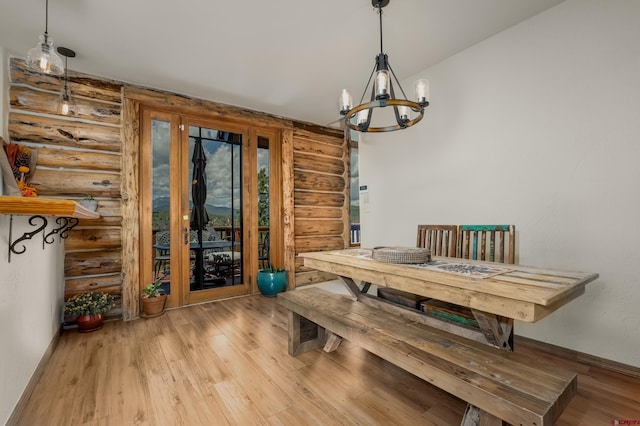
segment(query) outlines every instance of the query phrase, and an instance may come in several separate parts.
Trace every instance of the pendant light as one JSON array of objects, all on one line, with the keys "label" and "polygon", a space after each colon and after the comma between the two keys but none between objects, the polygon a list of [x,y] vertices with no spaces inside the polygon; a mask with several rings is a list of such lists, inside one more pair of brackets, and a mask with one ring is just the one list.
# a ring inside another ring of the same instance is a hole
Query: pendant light
[{"label": "pendant light", "polygon": [[76,56],[76,54],[73,50],[63,47],[58,47],[57,50],[61,55],[65,57],[64,76],[64,84],[63,89],[60,96],[59,107],[59,112],[63,115],[71,115],[76,113],[76,105],[70,95],[68,87],[67,63],[70,56],[72,58]]},{"label": "pendant light", "polygon": [[48,36],[48,0],[46,0],[45,26],[45,30],[44,34],[39,36],[39,41],[36,46],[28,51],[26,61],[27,66],[31,69],[45,74],[56,75],[61,75],[63,72],[63,64],[62,59],[58,56],[53,47],[53,39]]},{"label": "pendant light", "polygon": [[[388,5],[390,0],[372,0],[372,5],[378,9],[380,28],[380,52],[376,57],[374,67],[359,104],[353,108],[351,92],[347,89],[343,89],[339,101],[340,113],[345,116],[345,123],[351,129],[362,132],[387,132],[407,128],[417,123],[423,118],[424,110],[429,104],[428,80],[418,80],[415,85],[416,101],[408,100],[388,60],[388,56],[383,51],[382,24],[382,8]],[[373,111],[378,108],[384,108],[388,106],[392,108],[395,122],[385,125],[381,123],[372,125]],[[365,96],[371,84],[371,94],[368,102],[364,101]],[[396,97],[393,80],[403,96]]]}]

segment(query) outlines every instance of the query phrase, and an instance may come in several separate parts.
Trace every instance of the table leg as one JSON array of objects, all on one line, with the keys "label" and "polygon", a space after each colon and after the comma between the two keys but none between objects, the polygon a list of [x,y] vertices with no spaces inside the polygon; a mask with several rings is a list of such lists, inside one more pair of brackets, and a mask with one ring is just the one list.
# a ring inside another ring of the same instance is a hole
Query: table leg
[{"label": "table leg", "polygon": [[[478,322],[480,328],[489,344],[508,351],[513,351],[513,319],[508,318],[472,309],[472,313]],[[468,403],[461,425],[462,426],[503,426],[502,420]]]},{"label": "table leg", "polygon": [[477,321],[480,328],[489,344],[505,350],[513,351],[513,319],[492,314],[485,312],[472,309],[472,313]]},{"label": "table leg", "polygon": [[347,289],[351,295],[352,300],[357,301],[362,294],[361,290],[360,289],[353,279],[344,276],[340,276]]}]

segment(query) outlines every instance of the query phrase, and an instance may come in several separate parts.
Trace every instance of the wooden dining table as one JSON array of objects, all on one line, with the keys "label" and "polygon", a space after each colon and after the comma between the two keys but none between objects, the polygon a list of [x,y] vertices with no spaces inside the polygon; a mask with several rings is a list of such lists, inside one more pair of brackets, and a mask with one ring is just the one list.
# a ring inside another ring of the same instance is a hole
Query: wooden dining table
[{"label": "wooden dining table", "polygon": [[[474,330],[434,318],[426,321],[431,325],[511,351],[514,320],[532,323],[539,321],[584,293],[586,284],[598,279],[598,273],[576,272],[529,266],[473,261],[465,259],[442,257],[433,257],[431,262],[420,264],[398,264],[373,260],[371,249],[356,248],[344,250],[300,253],[306,267],[335,274],[341,278],[352,298],[388,310],[388,305],[362,292],[356,281],[375,284],[379,287],[384,286],[469,308],[477,320],[480,331]],[[393,306],[394,312],[404,313]]]}]

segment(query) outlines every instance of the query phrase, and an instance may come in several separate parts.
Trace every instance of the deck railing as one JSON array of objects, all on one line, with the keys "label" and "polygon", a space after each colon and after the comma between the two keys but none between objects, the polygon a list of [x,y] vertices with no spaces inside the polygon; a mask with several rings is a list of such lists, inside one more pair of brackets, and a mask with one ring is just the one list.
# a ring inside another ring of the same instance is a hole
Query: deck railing
[{"label": "deck railing", "polygon": [[350,228],[350,246],[353,247],[360,247],[360,223],[351,223]]}]

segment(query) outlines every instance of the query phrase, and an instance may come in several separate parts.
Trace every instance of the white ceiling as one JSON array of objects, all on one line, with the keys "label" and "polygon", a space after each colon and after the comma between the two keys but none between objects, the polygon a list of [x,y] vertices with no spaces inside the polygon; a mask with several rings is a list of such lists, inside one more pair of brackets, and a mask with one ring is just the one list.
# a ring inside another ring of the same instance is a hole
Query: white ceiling
[{"label": "white ceiling", "polygon": [[[343,87],[351,88],[355,99],[360,97],[379,51],[379,22],[370,0],[326,0],[319,2],[304,0],[232,0],[224,2],[208,0],[49,0],[49,33],[56,45],[76,50],[77,57],[69,60],[69,69],[142,85],[320,124],[328,124],[338,118],[337,107],[338,94]],[[563,0],[393,0],[383,11],[384,50],[398,78],[403,80],[450,56],[557,4]],[[16,56],[24,57],[45,30],[45,0],[0,0],[0,45]]]}]

